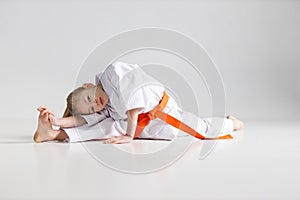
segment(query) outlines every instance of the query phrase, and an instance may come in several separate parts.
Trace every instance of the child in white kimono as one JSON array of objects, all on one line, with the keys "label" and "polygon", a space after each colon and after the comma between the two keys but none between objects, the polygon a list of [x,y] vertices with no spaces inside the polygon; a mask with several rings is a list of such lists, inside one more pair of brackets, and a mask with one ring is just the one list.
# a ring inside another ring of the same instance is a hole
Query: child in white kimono
[{"label": "child in white kimono", "polygon": [[[146,138],[171,140],[177,136],[178,129],[174,127],[174,120],[181,120],[183,111],[178,106],[175,100],[170,96],[166,94],[163,86],[156,80],[145,73],[138,65],[121,62],[115,62],[107,67],[104,72],[96,75],[95,85],[91,83],[87,83],[73,91],[67,98],[67,108],[64,114],[63,118],[56,118],[54,114],[46,107],[39,107],[40,114],[39,119],[38,128],[34,136],[34,141],[39,142],[54,140],[62,140],[72,142],[84,141],[98,139],[106,139],[103,143],[126,143],[135,138]],[[222,132],[229,132],[240,129],[243,125],[241,121],[229,115],[224,121]],[[199,118],[197,131],[206,134],[212,120]],[[152,120],[148,120],[143,128],[138,131],[139,124],[147,112]],[[159,112],[165,115],[152,117],[150,116],[153,110],[161,106],[163,99],[165,103]],[[54,130],[51,125],[59,126],[60,130]],[[173,124],[167,123],[165,118],[168,118]],[[177,121],[177,125],[181,127],[181,123]],[[198,133],[199,139],[203,139]]]}]

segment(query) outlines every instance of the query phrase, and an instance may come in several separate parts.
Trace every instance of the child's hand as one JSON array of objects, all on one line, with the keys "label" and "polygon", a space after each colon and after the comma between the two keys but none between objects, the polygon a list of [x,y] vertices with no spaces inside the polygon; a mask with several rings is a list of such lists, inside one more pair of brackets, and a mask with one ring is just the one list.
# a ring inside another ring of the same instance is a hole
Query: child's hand
[{"label": "child's hand", "polygon": [[54,114],[48,107],[44,106],[41,106],[38,108],[37,109],[43,117],[46,113],[47,114],[49,118],[49,115],[54,115]]},{"label": "child's hand", "polygon": [[36,110],[40,111],[40,112],[42,116],[46,114],[47,114],[48,118],[49,121],[50,119],[51,124],[56,126],[60,126],[61,124],[61,120],[55,117],[55,115],[49,108],[44,106],[41,106]]},{"label": "child's hand", "polygon": [[95,87],[95,85],[91,83],[85,83],[81,86],[84,88],[91,88]]},{"label": "child's hand", "polygon": [[114,136],[108,139],[103,142],[105,144],[117,144],[128,143],[132,141],[133,140],[132,136],[127,135],[123,135],[121,136]]},{"label": "child's hand", "polygon": [[55,126],[60,126],[62,125],[61,121],[62,123],[62,120],[58,118],[54,117],[56,116],[52,114],[49,114],[49,119],[51,124]]}]

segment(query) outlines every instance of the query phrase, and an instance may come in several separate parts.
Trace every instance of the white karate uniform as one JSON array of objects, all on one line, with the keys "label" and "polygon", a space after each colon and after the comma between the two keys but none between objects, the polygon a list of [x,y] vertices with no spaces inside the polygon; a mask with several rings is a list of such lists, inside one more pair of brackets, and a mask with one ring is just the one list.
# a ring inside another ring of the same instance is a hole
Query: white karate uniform
[{"label": "white karate uniform", "polygon": [[[121,62],[115,62],[107,67],[104,72],[96,75],[95,80],[95,84],[98,85],[100,81],[109,100],[106,106],[102,111],[88,115],[81,115],[88,123],[80,127],[68,128],[64,128],[64,130],[69,137],[67,141],[72,142],[84,141],[88,140],[109,138],[115,136],[125,135],[127,127],[127,111],[136,108],[140,108],[140,113],[148,112],[156,107],[159,103],[163,96],[165,89],[158,81],[144,72],[138,65]],[[140,138],[162,139],[171,140],[177,136],[179,130],[159,119],[154,119],[149,122],[139,137]],[[169,100],[163,111],[176,118],[182,120],[183,112],[178,106],[175,100],[169,94]],[[202,133],[206,133],[209,127],[210,119],[202,119],[198,118],[197,130]],[[232,131],[233,127],[232,120],[225,120],[224,131]]]}]

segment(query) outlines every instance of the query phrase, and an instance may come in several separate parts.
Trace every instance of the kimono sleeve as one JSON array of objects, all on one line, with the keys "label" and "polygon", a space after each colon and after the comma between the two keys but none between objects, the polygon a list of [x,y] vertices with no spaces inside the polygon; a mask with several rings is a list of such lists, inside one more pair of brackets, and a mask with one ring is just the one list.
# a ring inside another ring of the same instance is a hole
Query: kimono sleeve
[{"label": "kimono sleeve", "polygon": [[96,124],[102,121],[107,118],[107,114],[106,116],[105,112],[99,112],[95,113],[86,115],[79,115],[84,118],[89,126],[92,125]]},{"label": "kimono sleeve", "polygon": [[143,112],[147,112],[151,110],[158,105],[159,101],[160,101],[164,91],[164,88],[160,86],[159,86],[147,85],[149,86],[144,86],[139,89],[129,97],[125,104],[126,109],[129,110],[136,108],[140,108],[140,113]]},{"label": "kimono sleeve", "polygon": [[158,81],[143,71],[140,67],[137,67],[128,72],[119,80],[118,85],[118,96],[121,100],[121,101],[125,106],[126,111],[136,108],[140,108],[141,112],[147,112],[157,106],[162,96],[164,89],[163,85]]},{"label": "kimono sleeve", "polygon": [[102,72],[97,74],[96,73],[95,80],[95,84],[96,86],[101,85],[102,85],[101,81],[101,77],[103,73]]}]

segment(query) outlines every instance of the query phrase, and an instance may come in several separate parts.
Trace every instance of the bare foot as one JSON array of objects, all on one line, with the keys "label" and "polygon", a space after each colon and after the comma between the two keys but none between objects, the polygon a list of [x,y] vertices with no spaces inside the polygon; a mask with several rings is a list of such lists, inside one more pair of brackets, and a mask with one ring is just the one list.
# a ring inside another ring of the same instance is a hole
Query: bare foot
[{"label": "bare foot", "polygon": [[244,125],[244,123],[238,119],[231,115],[228,115],[227,118],[232,120],[234,125],[234,131],[240,130]]},{"label": "bare foot", "polygon": [[58,133],[57,132],[57,131],[52,129],[52,126],[48,118],[48,113],[46,113],[43,115],[42,116],[42,112],[40,112],[38,120],[38,127],[35,133],[33,138],[35,142],[39,142],[50,141],[55,139]]}]

